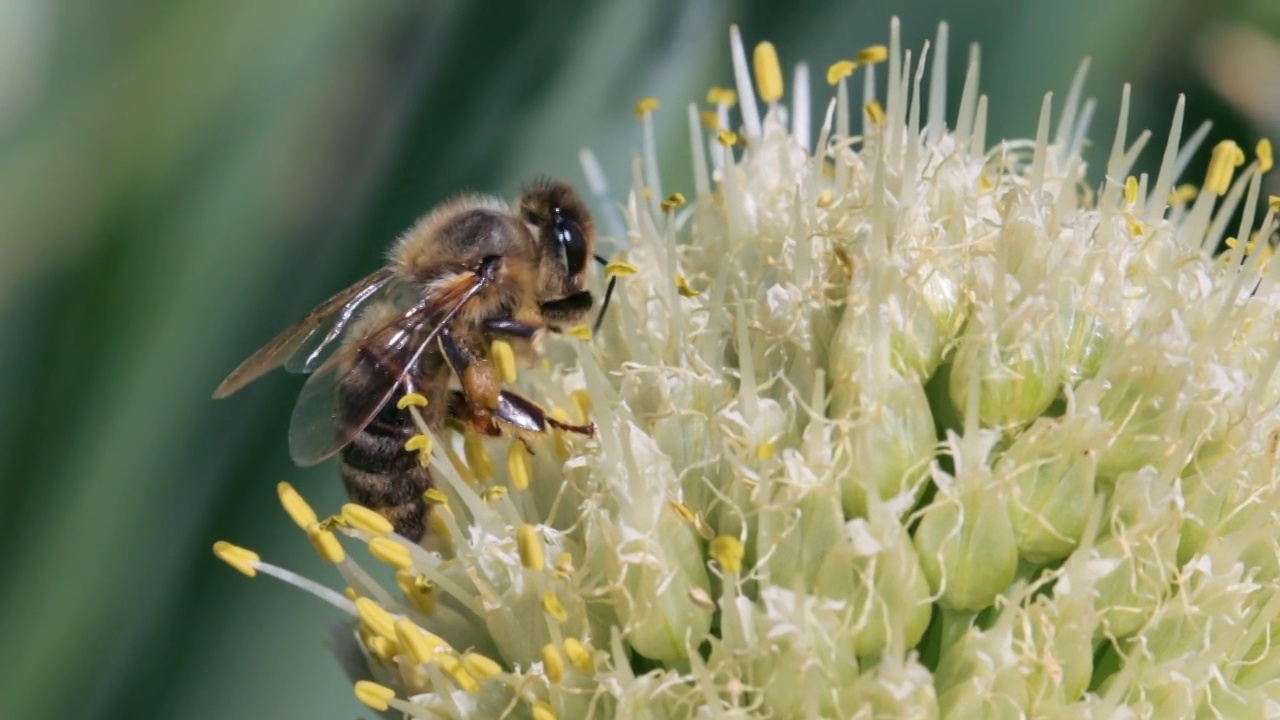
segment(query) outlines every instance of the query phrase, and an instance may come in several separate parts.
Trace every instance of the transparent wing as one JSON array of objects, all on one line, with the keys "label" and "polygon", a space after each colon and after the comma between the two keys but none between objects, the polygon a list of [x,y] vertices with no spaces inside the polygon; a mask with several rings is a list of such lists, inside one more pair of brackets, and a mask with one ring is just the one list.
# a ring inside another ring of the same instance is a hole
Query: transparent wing
[{"label": "transparent wing", "polygon": [[227,397],[267,372],[283,364],[292,372],[310,372],[316,368],[355,315],[362,304],[382,291],[393,277],[392,269],[384,268],[369,275],[331,297],[296,323],[285,330],[240,364],[214,391],[214,398]]},{"label": "transparent wing", "polygon": [[488,276],[462,272],[432,297],[395,316],[362,339],[355,341],[325,362],[309,377],[295,406],[290,425],[290,453],[297,465],[308,466],[321,462],[345,446],[378,415],[417,366],[423,355],[436,339],[441,331],[492,279]]}]

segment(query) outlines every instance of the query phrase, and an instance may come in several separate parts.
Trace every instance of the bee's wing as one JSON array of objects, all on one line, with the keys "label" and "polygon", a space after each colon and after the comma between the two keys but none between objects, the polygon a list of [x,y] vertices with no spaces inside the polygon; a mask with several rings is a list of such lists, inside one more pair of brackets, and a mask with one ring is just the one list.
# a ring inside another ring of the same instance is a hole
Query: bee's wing
[{"label": "bee's wing", "polygon": [[309,377],[293,411],[289,437],[291,456],[298,465],[307,466],[321,462],[345,446],[374,419],[410,376],[425,351],[468,302],[491,282],[491,278],[471,273],[460,273],[454,279],[436,286],[439,291],[342,350],[342,354],[330,358]]},{"label": "bee's wing", "polygon": [[383,290],[394,275],[390,268],[382,268],[336,294],[296,323],[281,333],[240,364],[215,390],[214,399],[227,397],[267,372],[283,364],[292,372],[310,372],[315,369],[363,303]]}]

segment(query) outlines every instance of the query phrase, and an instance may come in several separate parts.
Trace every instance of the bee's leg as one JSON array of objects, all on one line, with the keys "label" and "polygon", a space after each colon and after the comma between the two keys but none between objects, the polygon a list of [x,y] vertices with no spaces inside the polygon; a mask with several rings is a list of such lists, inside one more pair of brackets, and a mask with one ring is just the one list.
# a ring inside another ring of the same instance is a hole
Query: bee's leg
[{"label": "bee's leg", "polygon": [[512,318],[492,318],[485,321],[483,326],[485,333],[492,335],[506,336],[524,339],[532,339],[539,329],[535,326]]},{"label": "bee's leg", "polygon": [[464,391],[454,389],[450,391],[449,402],[449,418],[461,425],[462,429],[482,435],[497,437],[502,435],[502,431],[493,415],[489,412],[480,410],[468,401]]},{"label": "bee's leg", "polygon": [[541,313],[546,320],[552,324],[561,325],[577,321],[587,315],[591,310],[593,303],[593,297],[589,291],[583,290],[557,299],[542,303],[540,307]]},{"label": "bee's leg", "polygon": [[445,358],[458,378],[468,402],[486,411],[490,411],[497,407],[501,390],[501,382],[498,374],[491,363],[446,327],[441,330],[438,336]]},{"label": "bee's leg", "polygon": [[537,403],[511,391],[502,391],[499,396],[498,405],[493,411],[493,417],[498,421],[511,426],[518,433],[545,433],[549,427],[572,433],[593,437],[596,429],[594,423],[583,425],[577,425],[561,422],[553,417]]}]

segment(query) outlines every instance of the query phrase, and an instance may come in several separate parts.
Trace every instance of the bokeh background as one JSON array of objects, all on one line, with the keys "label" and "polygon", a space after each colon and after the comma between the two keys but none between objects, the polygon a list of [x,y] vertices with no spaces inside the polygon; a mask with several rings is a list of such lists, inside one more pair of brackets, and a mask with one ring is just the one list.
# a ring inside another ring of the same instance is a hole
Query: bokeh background
[{"label": "bokeh background", "polygon": [[[209,392],[237,361],[329,294],[375,268],[387,243],[419,213],[461,187],[508,193],[539,172],[579,181],[578,148],[593,147],[615,185],[625,187],[629,160],[640,144],[631,104],[644,95],[662,98],[657,120],[667,188],[688,190],[684,104],[702,100],[709,85],[729,83],[727,26],[737,21],[749,43],[771,38],[786,65],[806,58],[814,70],[816,97],[826,101],[826,65],[887,37],[890,14],[902,16],[905,46],[917,49],[943,18],[951,22],[951,82],[959,88],[967,43],[983,44],[983,87],[992,100],[989,138],[1032,135],[1042,92],[1063,93],[1081,56],[1094,58],[1087,93],[1099,99],[1093,159],[1110,147],[1122,82],[1135,86],[1130,131],[1154,129],[1142,168],[1154,168],[1178,92],[1188,93],[1188,132],[1206,117],[1216,123],[1210,142],[1232,136],[1247,148],[1266,133],[1280,139],[1280,5],[1273,0],[1083,0],[1069,3],[975,0],[961,4],[926,2],[662,0],[429,1],[223,0],[219,2],[0,0],[0,652],[0,718],[368,718],[331,648],[332,608],[266,578],[247,580],[212,558],[210,544],[225,537],[313,577],[337,583],[275,502],[275,482],[290,479],[325,513],[343,501],[333,467],[300,471],[289,462],[284,434],[300,378],[274,374],[229,401],[213,403]],[[1202,178],[1203,158],[1187,177]]]}]

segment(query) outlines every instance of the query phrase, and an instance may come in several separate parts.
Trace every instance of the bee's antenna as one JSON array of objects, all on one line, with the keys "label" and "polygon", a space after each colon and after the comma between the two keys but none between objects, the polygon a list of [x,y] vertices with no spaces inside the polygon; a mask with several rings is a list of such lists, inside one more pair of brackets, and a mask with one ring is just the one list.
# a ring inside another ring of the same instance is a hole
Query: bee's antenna
[{"label": "bee's antenna", "polygon": [[[598,332],[602,324],[605,313],[609,304],[617,282],[617,275],[610,278],[600,310],[594,323],[592,329],[593,334]],[[599,254],[595,254],[594,259],[603,267],[608,265],[608,260]]]}]

